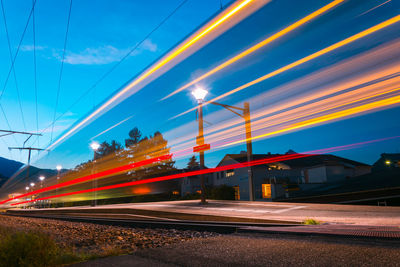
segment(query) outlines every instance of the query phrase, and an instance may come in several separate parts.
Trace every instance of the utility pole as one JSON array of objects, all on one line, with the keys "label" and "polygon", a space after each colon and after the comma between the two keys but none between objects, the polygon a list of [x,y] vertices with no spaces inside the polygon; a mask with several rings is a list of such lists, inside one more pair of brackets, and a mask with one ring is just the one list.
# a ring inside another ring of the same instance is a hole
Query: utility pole
[{"label": "utility pole", "polygon": [[[232,106],[220,103],[214,102],[208,102],[211,104],[221,106],[242,118],[245,120],[245,132],[246,136],[247,154],[247,160],[249,164],[252,160],[253,158],[252,147],[251,130],[250,107],[249,102],[244,102],[244,108]],[[247,168],[248,173],[249,193],[249,198],[250,202],[255,200],[254,193],[254,188],[253,173],[252,166],[249,165]],[[241,111],[242,113],[241,115],[239,112],[236,111]]]},{"label": "utility pole", "polygon": [[[202,103],[199,103],[198,108],[199,119],[198,120],[198,134],[197,145],[201,146],[204,145],[204,140],[203,121],[203,114]],[[201,196],[201,204],[206,204],[205,187],[205,178],[203,173],[201,173],[200,176]],[[205,150],[201,150],[200,152],[199,150],[200,166],[201,171],[205,168],[204,151]]]},{"label": "utility pole", "polygon": [[28,150],[28,156],[27,169],[26,182],[30,181],[29,180],[29,171],[30,163],[31,153],[32,149],[34,151],[40,151],[45,150],[45,149],[29,147],[9,147],[9,150],[15,149],[22,150]]}]

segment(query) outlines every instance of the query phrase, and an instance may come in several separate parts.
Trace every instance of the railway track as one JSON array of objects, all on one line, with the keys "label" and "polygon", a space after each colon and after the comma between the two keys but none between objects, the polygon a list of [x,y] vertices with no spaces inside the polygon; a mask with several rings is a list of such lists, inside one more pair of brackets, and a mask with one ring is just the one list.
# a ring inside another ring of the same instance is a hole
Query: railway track
[{"label": "railway track", "polygon": [[140,228],[153,228],[202,231],[214,232],[224,234],[234,233],[238,232],[242,229],[248,229],[248,227],[284,227],[295,226],[299,224],[265,223],[239,222],[207,221],[181,220],[173,220],[166,218],[158,218],[136,219],[108,217],[90,216],[91,214],[80,215],[68,214],[64,215],[60,214],[42,214],[36,213],[32,214],[24,213],[8,213],[7,211],[6,215],[11,216],[38,218],[47,219],[54,219],[75,222],[95,223],[98,224],[118,226]]}]

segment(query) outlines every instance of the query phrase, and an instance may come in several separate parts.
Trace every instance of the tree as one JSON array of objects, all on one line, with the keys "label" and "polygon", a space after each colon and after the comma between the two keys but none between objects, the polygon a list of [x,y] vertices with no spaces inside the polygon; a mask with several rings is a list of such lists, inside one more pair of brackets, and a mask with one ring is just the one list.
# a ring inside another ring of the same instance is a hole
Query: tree
[{"label": "tree", "polygon": [[139,140],[137,139],[143,135],[141,133],[136,127],[129,132],[130,139],[126,139],[126,144],[129,144],[121,155],[127,163],[140,162],[145,160],[154,159],[161,157],[164,159],[138,167],[128,173],[134,179],[139,179],[152,177],[164,174],[176,169],[174,166],[174,162],[171,157],[167,157],[170,153],[170,148],[168,148],[168,141],[164,139],[163,135],[160,132],[156,131],[153,136],[145,137]]},{"label": "tree", "polygon": [[130,138],[129,139],[125,139],[125,147],[127,148],[137,144],[140,142],[142,135],[142,134],[138,128],[136,127],[134,127],[130,132],[129,130],[129,134],[128,134]]},{"label": "tree", "polygon": [[111,154],[116,154],[116,152],[120,151],[122,148],[121,144],[117,142],[114,140],[112,140],[110,144],[106,141],[105,140],[102,144],[101,142],[99,149],[95,152],[96,156],[96,158],[100,158]]},{"label": "tree", "polygon": [[198,168],[200,165],[195,156],[194,154],[189,160],[189,162],[187,164],[187,168],[191,170]]}]

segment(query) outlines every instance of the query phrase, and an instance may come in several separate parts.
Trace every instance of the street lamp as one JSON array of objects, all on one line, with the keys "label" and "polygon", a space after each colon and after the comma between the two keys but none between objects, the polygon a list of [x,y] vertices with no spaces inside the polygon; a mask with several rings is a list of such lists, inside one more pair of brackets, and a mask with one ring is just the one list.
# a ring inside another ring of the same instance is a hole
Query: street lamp
[{"label": "street lamp", "polygon": [[[252,152],[251,129],[250,110],[249,103],[245,102],[243,108],[228,105],[215,102],[207,102],[207,103],[215,105],[221,106],[244,119],[245,121],[246,140],[247,148],[247,159],[248,163],[252,162]],[[205,96],[207,95],[208,91],[202,88],[198,87],[193,91],[192,90],[192,95],[197,99],[199,106],[198,110],[199,114],[199,130],[198,145],[204,145],[203,128],[203,118],[202,107],[204,100]],[[252,167],[249,165],[248,168],[249,195],[249,200],[254,202],[254,191],[253,174]],[[203,164],[204,162],[204,152],[200,152],[200,166],[201,164],[201,153],[203,153]],[[237,112],[241,110],[241,113]]]},{"label": "street lamp", "polygon": [[31,187],[35,186],[35,185],[32,181],[30,184]]},{"label": "street lamp", "polygon": [[[94,169],[96,161],[96,153],[99,148],[100,148],[100,144],[97,142],[93,141],[90,145],[90,146],[94,153],[93,160],[92,170],[92,174],[94,174]],[[93,179],[93,182],[92,182],[94,190],[93,193],[93,197],[92,206],[96,206],[97,204],[97,193],[95,189],[97,188],[97,180],[95,179]]]},{"label": "street lamp", "polygon": [[[40,177],[39,175],[40,184],[40,188],[44,187],[43,186],[43,181],[45,180],[45,176],[41,175]],[[39,204],[39,208],[41,208],[41,206],[43,205]]]},{"label": "street lamp", "polygon": [[57,182],[56,180],[57,184],[56,191],[56,195],[58,195],[58,185],[60,177],[60,171],[62,170],[62,166],[61,165],[57,165],[56,167],[57,171]]},{"label": "street lamp", "polygon": [[[203,119],[203,112],[202,107],[204,99],[208,92],[208,91],[200,87],[196,87],[196,89],[192,91],[192,95],[194,96],[198,103],[198,112],[199,116],[198,125],[198,136],[196,142],[198,146],[200,146],[204,145]],[[206,204],[205,187],[204,180],[204,174],[200,174],[201,197],[201,204]],[[204,169],[205,168],[204,157],[204,150],[199,150],[200,165],[200,169]]]},{"label": "street lamp", "polygon": [[24,189],[29,190],[29,187],[28,186]]}]

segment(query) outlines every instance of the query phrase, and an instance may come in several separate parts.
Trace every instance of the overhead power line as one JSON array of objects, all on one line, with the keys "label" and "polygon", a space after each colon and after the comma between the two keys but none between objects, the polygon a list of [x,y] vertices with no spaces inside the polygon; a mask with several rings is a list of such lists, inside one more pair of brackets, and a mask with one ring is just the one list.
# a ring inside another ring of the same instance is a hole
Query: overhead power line
[{"label": "overhead power line", "polygon": [[0,95],[0,99],[1,99],[3,95],[7,85],[9,78],[14,67],[15,61],[17,57],[23,40],[32,15],[36,2],[36,0],[34,0],[33,5],[30,12],[27,20],[22,34],[16,51],[14,56],[12,60],[12,63],[7,75],[2,91]]},{"label": "overhead power line", "polygon": [[[35,8],[33,8],[32,20],[33,32],[33,52],[34,58],[33,56],[34,70],[34,83],[35,99],[35,103],[36,123],[36,127],[38,133],[39,131],[38,112],[38,100],[37,81],[37,73],[36,54],[36,36],[35,13]],[[32,0],[32,2],[33,4],[35,0]],[[38,146],[39,144],[39,138],[38,140]]]},{"label": "overhead power line", "polygon": [[57,109],[58,107],[59,97],[61,85],[62,76],[64,63],[66,48],[68,37],[69,27],[70,23],[70,19],[72,7],[72,0],[70,0],[70,4],[69,9],[67,23],[66,32],[64,42],[62,57],[60,71],[58,82],[57,92],[53,120],[51,132],[50,144],[52,142],[53,138],[53,134],[56,116]]},{"label": "overhead power line", "polygon": [[130,50],[117,62],[107,71],[91,86],[82,94],[80,95],[76,101],[72,104],[61,114],[54,119],[52,123],[48,125],[45,129],[42,130],[42,133],[51,127],[54,127],[55,122],[59,120],[62,117],[69,111],[86,96],[93,90],[109,75],[125,60],[136,50],[156,31],[172,17],[188,0],[183,0],[179,5],[162,20],[161,20],[159,24],[154,28],[139,42]]},{"label": "overhead power line", "polygon": [[5,12],[3,1],[4,0],[0,0],[1,4],[3,18],[6,34],[7,41],[8,45],[8,49],[10,58],[14,80],[16,89],[17,97],[21,114],[21,116],[25,131],[26,131],[26,125],[23,111],[22,106],[21,100],[19,87],[18,85],[16,73],[13,62],[13,58],[11,45],[9,35],[7,22]]}]

